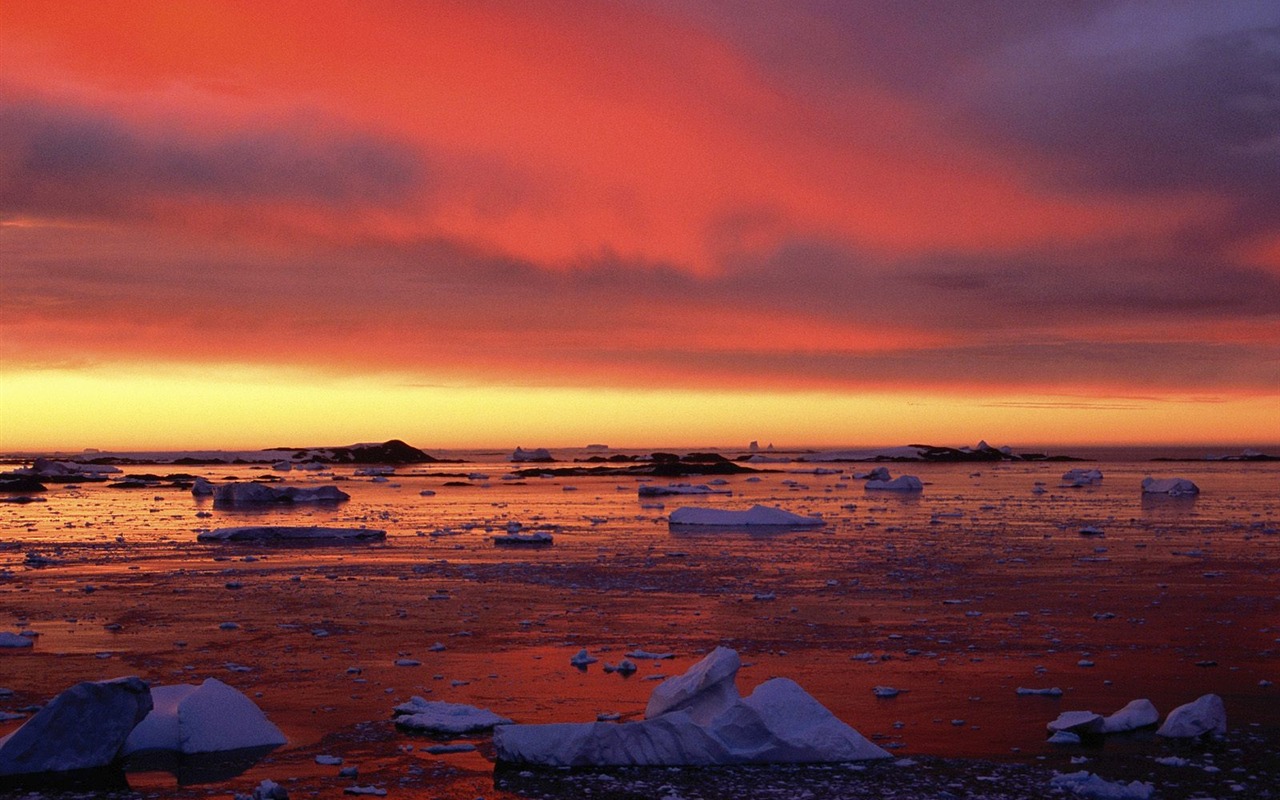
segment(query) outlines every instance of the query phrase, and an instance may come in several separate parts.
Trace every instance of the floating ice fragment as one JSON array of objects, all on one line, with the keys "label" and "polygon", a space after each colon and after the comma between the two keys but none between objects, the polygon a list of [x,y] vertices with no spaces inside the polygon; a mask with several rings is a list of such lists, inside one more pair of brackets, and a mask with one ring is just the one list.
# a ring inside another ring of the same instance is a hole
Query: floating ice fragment
[{"label": "floating ice fragment", "polygon": [[1172,496],[1188,496],[1198,494],[1200,490],[1192,481],[1182,478],[1160,478],[1146,477],[1142,482],[1142,492],[1148,494],[1164,494]]},{"label": "floating ice fragment", "polygon": [[1171,711],[1164,723],[1157,731],[1157,735],[1172,738],[1192,738],[1205,734],[1223,735],[1227,730],[1225,706],[1221,698],[1215,694],[1206,694],[1194,701],[1178,707]]},{"label": "floating ice fragment", "polygon": [[1125,784],[1109,781],[1083,770],[1076,773],[1058,774],[1050,780],[1050,788],[1069,791],[1078,796],[1098,800],[1149,800],[1154,790],[1153,784],[1136,781]]},{"label": "floating ice fragment", "polygon": [[691,507],[681,507],[671,512],[668,518],[669,526],[699,526],[722,527],[755,526],[766,527],[817,527],[825,525],[825,521],[819,517],[797,515],[779,508],[755,504],[751,509],[740,511]]},{"label": "floating ice fragment", "polygon": [[245,694],[214,678],[207,678],[200,686],[185,684],[153,687],[151,691],[154,707],[130,734],[123,750],[124,755],[147,750],[164,750],[189,754],[216,752],[246,748],[276,746],[287,743],[285,736]]},{"label": "floating ice fragment", "polygon": [[510,724],[511,720],[484,709],[472,706],[441,701],[429,701],[419,696],[413,696],[410,701],[396,706],[392,711],[396,715],[395,723],[398,728],[412,731],[438,734],[457,735],[487,730],[495,726]]}]

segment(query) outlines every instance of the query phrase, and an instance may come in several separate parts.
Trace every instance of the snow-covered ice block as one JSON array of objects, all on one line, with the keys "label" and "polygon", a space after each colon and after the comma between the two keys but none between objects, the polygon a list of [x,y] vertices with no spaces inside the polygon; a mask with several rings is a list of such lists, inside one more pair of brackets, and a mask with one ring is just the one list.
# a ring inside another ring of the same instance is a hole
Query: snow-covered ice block
[{"label": "snow-covered ice block", "polygon": [[267,541],[284,540],[295,541],[372,540],[386,539],[385,530],[362,528],[347,528],[316,526],[241,526],[221,528],[197,534],[197,541]]},{"label": "snow-covered ice block", "polygon": [[487,730],[495,726],[511,724],[512,720],[498,715],[489,710],[463,704],[458,704],[441,701],[429,701],[419,696],[413,696],[410,701],[396,706],[393,710],[396,726],[402,729],[427,733],[455,735]]},{"label": "snow-covered ice block", "polygon": [[866,490],[909,491],[923,491],[923,483],[918,477],[910,475],[902,475],[890,480],[868,480],[864,487]]},{"label": "snow-covered ice block", "polygon": [[1142,482],[1142,492],[1148,494],[1164,494],[1172,496],[1185,496],[1198,494],[1200,490],[1192,481],[1182,478],[1160,478],[1146,477]]},{"label": "snow-covered ice block", "polygon": [[1159,713],[1153,704],[1147,699],[1136,699],[1119,710],[1104,718],[1102,725],[1102,733],[1117,733],[1135,730],[1152,725],[1159,721]]},{"label": "snow-covered ice block", "polygon": [[1062,482],[1064,486],[1071,487],[1079,487],[1100,484],[1103,478],[1102,471],[1095,469],[1071,469],[1062,475]]},{"label": "snow-covered ice block", "polygon": [[152,699],[146,683],[136,676],[106,681],[79,683],[61,693],[14,732],[0,739],[0,776],[89,769],[107,766],[119,756],[130,732],[152,710]]},{"label": "snow-covered ice block", "polygon": [[201,685],[183,684],[156,687],[152,689],[154,708],[129,736],[124,751],[125,755],[148,750],[162,750],[191,754],[283,745],[288,741],[280,729],[270,722],[254,702],[238,690],[214,678],[208,678]]},{"label": "snow-covered ice block", "polygon": [[671,678],[655,689],[643,721],[616,724],[605,722],[499,726],[494,733],[494,741],[500,761],[556,766],[664,766],[769,763],[843,762],[892,757],[832,714],[794,682],[780,677],[761,683],[749,697],[739,698],[733,681],[740,662],[735,651],[719,647],[683,675]]},{"label": "snow-covered ice block", "polygon": [[1193,738],[1207,733],[1218,734],[1225,734],[1227,730],[1225,706],[1221,698],[1215,694],[1206,694],[1194,701],[1178,707],[1171,711],[1164,723],[1157,731],[1157,735],[1172,738]]},{"label": "snow-covered ice block", "polygon": [[804,516],[773,507],[758,504],[747,510],[730,510],[690,507],[681,507],[671,512],[668,519],[671,526],[688,525],[725,527],[750,526],[798,527],[816,527],[824,525],[825,521],[821,517]]},{"label": "snow-covered ice block", "polygon": [[1067,731],[1075,733],[1096,733],[1101,731],[1103,723],[1103,716],[1090,711],[1067,711],[1060,714],[1058,718],[1048,723],[1047,727],[1050,732]]},{"label": "snow-covered ice block", "polygon": [[1083,770],[1078,772],[1055,775],[1050,781],[1050,787],[1071,792],[1077,796],[1097,800],[1150,800],[1154,791],[1153,784],[1135,781],[1125,784],[1109,781]]}]

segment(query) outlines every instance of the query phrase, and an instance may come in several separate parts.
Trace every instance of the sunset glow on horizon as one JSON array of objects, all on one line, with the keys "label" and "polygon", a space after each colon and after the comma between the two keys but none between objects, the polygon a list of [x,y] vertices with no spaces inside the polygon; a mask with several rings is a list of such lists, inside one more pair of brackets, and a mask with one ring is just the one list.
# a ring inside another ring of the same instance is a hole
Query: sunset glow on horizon
[{"label": "sunset glow on horizon", "polygon": [[0,5],[0,450],[247,448],[403,439],[419,447],[744,444],[752,438],[792,446],[914,443],[1280,443],[1280,10],[1265,3],[1112,2],[1084,6],[1011,2],[894,8],[872,3],[491,2],[45,3],[17,0]]}]

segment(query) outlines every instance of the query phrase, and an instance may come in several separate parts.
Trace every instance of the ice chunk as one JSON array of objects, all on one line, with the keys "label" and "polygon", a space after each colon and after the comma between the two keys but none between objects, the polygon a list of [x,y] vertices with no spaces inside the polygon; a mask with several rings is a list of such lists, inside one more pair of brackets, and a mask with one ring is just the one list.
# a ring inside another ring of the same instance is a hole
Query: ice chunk
[{"label": "ice chunk", "polygon": [[1078,487],[1094,485],[1101,483],[1103,476],[1102,471],[1095,469],[1071,469],[1062,475],[1062,485],[1068,487]]},{"label": "ice chunk", "polygon": [[867,490],[880,490],[913,492],[923,490],[923,483],[918,477],[910,475],[903,475],[890,480],[868,480],[864,487]]},{"label": "ice chunk", "polygon": [[1147,699],[1137,699],[1129,703],[1121,709],[1104,718],[1102,725],[1102,733],[1115,733],[1135,730],[1155,724],[1159,719],[1159,713],[1153,704]]},{"label": "ice chunk", "polygon": [[1102,715],[1089,711],[1067,711],[1060,714],[1058,718],[1047,724],[1048,730],[1053,732],[1068,731],[1075,733],[1096,733],[1101,731],[1103,723]]},{"label": "ice chunk", "polygon": [[130,732],[152,710],[152,699],[146,683],[136,676],[106,681],[79,683],[61,693],[17,730],[0,739],[0,776],[89,769],[107,766],[119,756]]},{"label": "ice chunk", "polygon": [[836,718],[794,682],[781,677],[764,682],[747,698],[739,697],[733,682],[740,662],[735,651],[719,647],[681,676],[670,678],[653,691],[644,721],[616,724],[608,722],[501,726],[495,729],[494,741],[499,761],[557,766],[686,765],[834,762],[887,758],[891,755]]},{"label": "ice chunk", "polygon": [[129,736],[125,746],[124,755],[149,750],[162,750],[191,754],[283,745],[287,741],[283,733],[269,720],[252,700],[236,689],[214,678],[208,678],[201,685],[183,684],[155,687],[152,691],[154,708]]},{"label": "ice chunk", "polygon": [[688,525],[732,527],[743,526],[808,527],[822,526],[826,523],[822,518],[795,514],[779,508],[755,504],[750,510],[740,511],[690,507],[681,507],[671,512],[668,519],[671,526]]},{"label": "ice chunk", "polygon": [[1208,733],[1219,735],[1225,734],[1227,730],[1225,706],[1221,698],[1215,694],[1206,694],[1192,702],[1178,707],[1171,711],[1164,723],[1157,731],[1157,735],[1172,738],[1192,738]]},{"label": "ice chunk", "polygon": [[1192,481],[1182,478],[1160,478],[1146,477],[1142,482],[1142,492],[1148,494],[1164,494],[1172,496],[1182,496],[1197,495],[1200,490]]},{"label": "ice chunk", "polygon": [[0,648],[22,648],[31,647],[33,643],[32,637],[10,632],[0,632]]},{"label": "ice chunk", "polygon": [[286,540],[292,541],[309,540],[384,540],[386,535],[384,530],[361,528],[345,528],[314,526],[243,526],[222,528],[197,534],[197,541],[263,541]]},{"label": "ice chunk", "polygon": [[731,494],[730,490],[715,489],[705,484],[676,483],[665,486],[650,484],[641,484],[637,490],[639,496],[644,497],[678,495],[725,494]]},{"label": "ice chunk", "polygon": [[1079,772],[1055,775],[1050,781],[1050,788],[1068,791],[1078,796],[1095,800],[1150,800],[1154,790],[1153,784],[1135,781],[1125,784],[1107,781],[1098,776],[1083,770]]},{"label": "ice chunk", "polygon": [[310,503],[337,503],[349,500],[351,496],[333,486],[323,486],[307,488],[286,486],[278,487],[256,482],[234,482],[217,486],[214,490],[214,505],[225,506],[249,506],[280,503],[285,504]]},{"label": "ice chunk", "polygon": [[888,468],[883,466],[876,467],[868,471],[854,473],[854,479],[888,481],[891,479],[891,474]]},{"label": "ice chunk", "polygon": [[507,725],[513,721],[485,709],[442,701],[428,701],[418,695],[394,708],[396,726],[402,729],[426,733],[456,735],[487,730],[498,725]]},{"label": "ice chunk", "polygon": [[723,647],[718,647],[682,675],[669,678],[654,689],[645,710],[645,719],[651,719],[671,711],[684,710],[699,724],[705,724],[740,699],[734,681],[741,662],[735,650]]},{"label": "ice chunk", "polygon": [[509,460],[516,463],[535,462],[552,462],[555,460],[551,453],[545,448],[538,448],[530,450],[525,450],[518,446],[510,456]]}]

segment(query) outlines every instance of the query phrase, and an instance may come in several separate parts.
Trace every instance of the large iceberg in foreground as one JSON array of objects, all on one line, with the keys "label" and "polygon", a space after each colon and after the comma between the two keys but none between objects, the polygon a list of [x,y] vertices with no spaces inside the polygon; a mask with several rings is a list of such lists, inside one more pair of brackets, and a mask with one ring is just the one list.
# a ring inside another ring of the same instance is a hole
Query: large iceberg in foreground
[{"label": "large iceberg in foreground", "polygon": [[644,720],[619,724],[609,722],[498,726],[493,739],[499,761],[555,766],[684,766],[759,763],[808,763],[857,761],[891,756],[840,720],[790,679],[777,678],[761,683],[749,697],[740,697],[733,682],[740,664],[736,651],[719,647],[683,675],[666,680],[654,690]]},{"label": "large iceberg in foreground", "polygon": [[691,507],[681,507],[671,512],[668,518],[669,524],[673,526],[688,525],[729,527],[748,526],[803,527],[813,527],[825,525],[825,521],[821,517],[803,516],[778,508],[756,504],[751,509],[741,511]]},{"label": "large iceberg in foreground", "polygon": [[117,759],[131,731],[152,710],[152,699],[146,683],[136,676],[113,680],[79,683],[61,693],[17,730],[0,739],[0,776],[67,771],[105,767]]},{"label": "large iceberg in foreground", "polygon": [[201,685],[183,684],[153,687],[151,693],[154,707],[129,735],[124,747],[123,755],[150,750],[163,750],[189,754],[214,752],[281,745],[286,743],[285,736],[246,695],[214,678],[208,678]]}]

